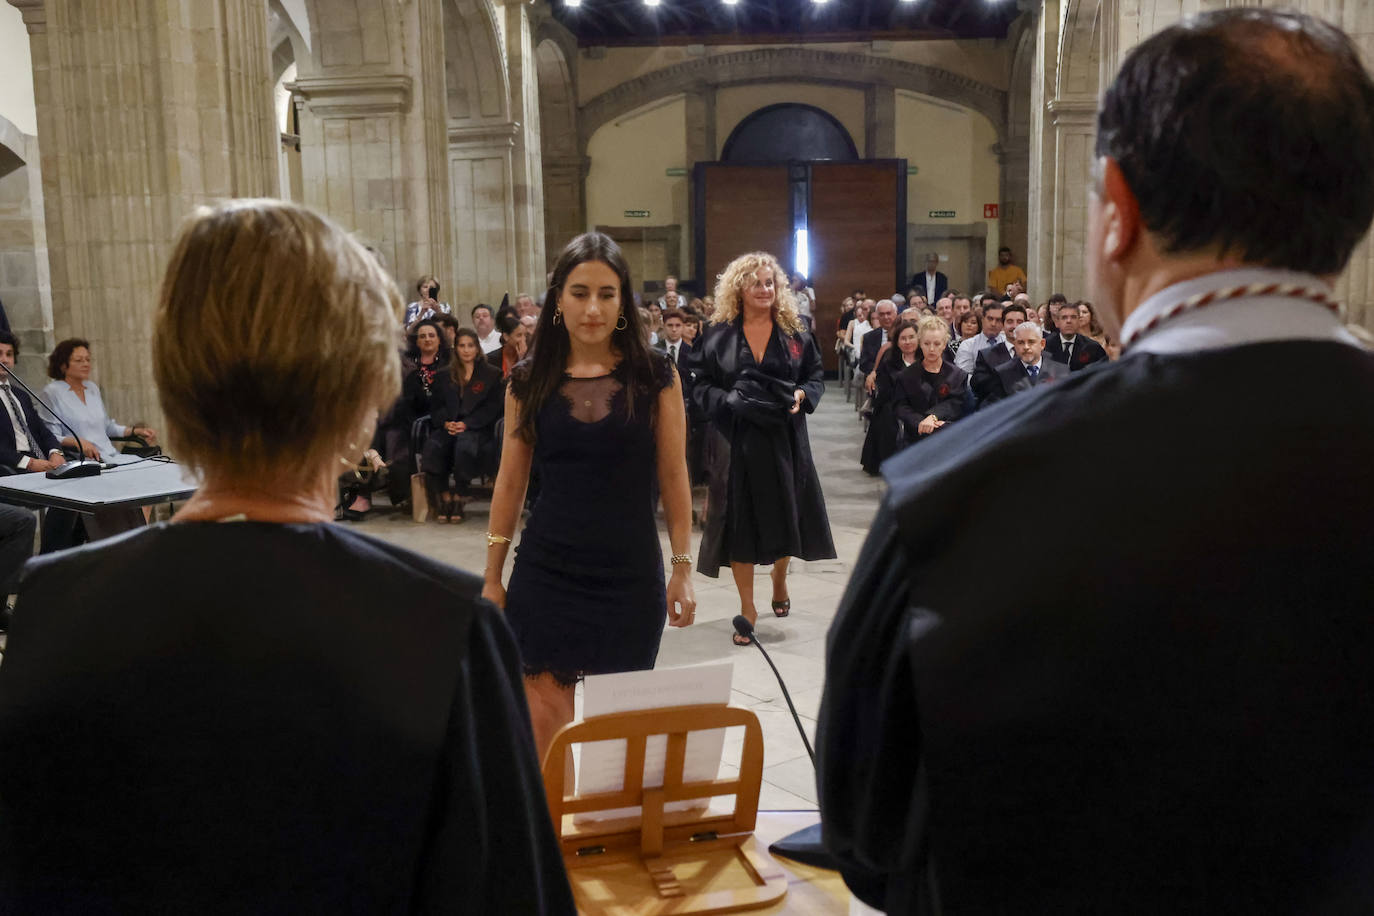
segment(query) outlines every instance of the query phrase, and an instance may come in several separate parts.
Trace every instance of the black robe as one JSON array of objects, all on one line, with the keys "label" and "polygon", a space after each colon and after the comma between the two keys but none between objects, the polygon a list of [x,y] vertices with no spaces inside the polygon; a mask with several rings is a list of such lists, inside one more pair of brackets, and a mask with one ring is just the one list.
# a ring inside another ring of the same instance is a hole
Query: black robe
[{"label": "black robe", "polygon": [[[946,913],[1362,912],[1374,898],[1374,626],[1369,569],[1374,498],[1373,353],[1338,343],[1283,341],[1171,356],[1140,353],[997,404],[884,466],[890,487],[829,632],[824,696],[817,731],[819,799],[826,841],[861,897],[893,914],[930,912],[936,891]],[[1026,482],[1053,479],[1067,468],[1088,469],[1100,498],[1087,512],[1075,492],[1072,539],[1051,545],[1078,555],[1071,577],[981,571],[969,560],[986,544],[1029,543],[1056,512]],[[1287,384],[1255,385],[1285,366]]]},{"label": "black robe", "polygon": [[919,424],[928,416],[933,415],[946,424],[959,419],[964,415],[968,390],[968,374],[946,360],[937,374],[933,386],[928,380],[920,362],[905,368],[896,377],[897,389],[894,395],[893,414],[903,430],[905,443],[910,444],[927,437],[918,431]]},{"label": "black robe", "polygon": [[[467,386],[461,390],[448,371],[443,372],[437,381],[431,416],[431,429],[422,454],[421,465],[427,473],[438,473],[445,477],[454,469],[455,457],[461,456],[460,485],[465,475],[469,479],[494,468],[490,465],[497,452],[495,427],[504,410],[504,387],[499,369],[480,357],[475,363]],[[448,433],[443,424],[452,421],[463,421],[468,428],[457,435]]]},{"label": "black robe", "polygon": [[897,379],[907,366],[902,362],[900,352],[894,345],[875,368],[875,388],[872,400],[872,412],[865,435],[860,458],[861,466],[867,473],[877,475],[881,464],[899,450],[899,425],[894,410],[899,391]]},{"label": "black robe", "polygon": [[[731,393],[747,384],[747,367],[754,366],[739,318],[733,322],[709,326],[685,356],[692,383],[691,397],[703,415],[712,421],[713,440],[708,450],[709,510],[700,545],[698,571],[713,578],[731,562],[770,563],[787,555],[810,561],[836,557],[818,475],[811,456],[805,416],[814,410],[825,388],[821,358],[812,333],[789,334],[776,326],[763,362],[786,370],[778,378],[805,393],[801,411],[791,415],[782,410],[775,424],[765,426],[746,417],[743,408],[732,407]],[[757,556],[749,545],[740,543],[771,533],[769,552],[786,551],[772,556]]]}]

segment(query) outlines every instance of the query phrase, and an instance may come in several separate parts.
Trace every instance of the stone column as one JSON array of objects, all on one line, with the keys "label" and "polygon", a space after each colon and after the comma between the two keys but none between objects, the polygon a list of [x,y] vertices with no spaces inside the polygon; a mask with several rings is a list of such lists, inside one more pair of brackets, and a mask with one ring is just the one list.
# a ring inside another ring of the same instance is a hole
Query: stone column
[{"label": "stone column", "polygon": [[304,202],[326,213],[380,251],[408,302],[418,276],[430,273],[440,276],[442,299],[455,302],[450,292],[454,278],[444,275],[451,262],[448,174],[444,130],[445,84],[443,66],[443,33],[438,0],[422,0],[398,6],[400,43],[391,60],[404,61],[404,67],[373,75],[359,74],[364,62],[342,60],[328,67],[311,66],[292,86],[301,119],[301,148]]},{"label": "stone column", "polygon": [[1028,177],[1029,181],[1025,267],[1033,300],[1042,301],[1052,293],[1054,249],[1055,138],[1048,109],[1057,79],[1057,55],[1060,14],[1058,0],[1046,0],[1035,16],[1035,50],[1031,81]]},{"label": "stone column", "polygon": [[[584,182],[589,170],[590,160],[584,156],[547,157],[543,159],[543,188],[545,200],[545,247],[546,269],[552,270],[554,260],[569,240],[586,230],[585,187]],[[538,295],[538,290],[531,290],[531,295]]]},{"label": "stone column", "polygon": [[512,135],[511,169],[514,237],[512,250],[515,256],[515,284],[509,293],[526,292],[537,297],[546,287],[543,181],[538,96],[538,74],[533,45],[532,0],[502,0],[503,33],[510,86],[509,110],[511,121],[519,127]]},{"label": "stone column", "polygon": [[1000,180],[999,237],[1001,246],[1011,247],[1019,264],[1025,262],[1027,253],[1030,183],[1030,143],[1027,137],[1012,137],[998,149]]},{"label": "stone column", "polygon": [[[695,214],[696,189],[694,167],[699,162],[712,162],[717,160],[716,109],[716,86],[705,82],[698,82],[686,93],[684,110],[686,146],[684,159],[688,180],[688,225],[683,227],[685,258],[683,272],[694,272],[696,263],[695,232],[691,221]],[[696,281],[706,289],[711,285],[707,278],[695,277]]]},{"label": "stone column", "polygon": [[1063,292],[1072,299],[1087,295],[1085,263],[1087,236],[1088,194],[1095,139],[1096,99],[1061,98],[1053,100],[1049,106],[1054,135],[1053,244],[1049,292]]},{"label": "stone column", "polygon": [[895,88],[889,85],[874,84],[865,89],[865,149],[860,152],[863,157],[871,159],[886,159],[895,157],[896,144],[895,129]]},{"label": "stone column", "polygon": [[[448,128],[448,160],[452,198],[452,221],[454,228],[454,301],[468,303],[485,302],[495,308],[504,292],[514,295],[519,291],[516,256],[516,200],[513,180],[516,141],[521,127],[510,121],[486,125]],[[538,295],[539,289],[531,288],[530,295]]]},{"label": "stone column", "polygon": [[9,0],[23,13],[31,41],[55,332],[58,337],[78,334],[91,340],[96,354],[98,379],[113,416],[122,421],[160,422],[149,359],[152,320],[167,256],[182,221],[196,204],[219,198],[269,195],[277,193],[276,132],[273,114],[265,5],[257,0]]}]

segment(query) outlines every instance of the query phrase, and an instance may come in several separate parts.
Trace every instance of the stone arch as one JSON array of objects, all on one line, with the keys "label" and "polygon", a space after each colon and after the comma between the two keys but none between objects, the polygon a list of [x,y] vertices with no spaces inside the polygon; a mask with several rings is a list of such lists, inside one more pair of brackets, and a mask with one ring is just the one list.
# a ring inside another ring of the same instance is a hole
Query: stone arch
[{"label": "stone arch", "polygon": [[1056,95],[1058,99],[1081,99],[1095,103],[1099,92],[1100,71],[1101,5],[1099,0],[1066,0],[1056,71],[1057,76]]},{"label": "stone arch", "polygon": [[509,120],[509,80],[505,57],[496,23],[496,14],[490,0],[445,0],[443,7],[447,116],[450,126],[464,126],[484,122]]},{"label": "stone arch", "polygon": [[863,88],[876,84],[916,92],[951,102],[984,115],[996,128],[1000,139],[1005,135],[1006,92],[973,79],[931,66],[849,52],[836,52],[810,48],[783,47],[754,49],[698,58],[627,81],[589,100],[579,111],[580,149],[585,150],[587,141],[601,125],[663,97],[697,90],[704,86],[716,87],[763,82],[807,82]]},{"label": "stone arch", "polygon": [[546,32],[541,29],[536,35],[535,55],[539,108],[545,251],[546,268],[552,268],[552,260],[568,240],[585,228],[585,192],[583,186],[584,168],[578,149],[576,92],[572,72],[564,45],[554,37],[538,37]]},{"label": "stone arch", "polygon": [[[723,146],[720,158],[724,161],[780,161],[794,158],[848,160],[859,158],[856,144],[849,132],[833,114],[817,106],[799,103],[781,103],[763,107],[745,116],[732,130]],[[756,144],[758,130],[763,130],[766,141],[762,144]],[[832,154],[827,156],[807,155],[816,149]],[[797,127],[794,131],[786,130],[792,123]]]},{"label": "stone arch", "polygon": [[[309,56],[310,52],[307,37],[309,29],[308,22],[299,22],[282,0],[268,0],[269,50],[271,57],[271,77],[274,85],[281,80],[283,74],[291,64]],[[297,15],[304,16],[304,7],[297,1]]]},{"label": "stone arch", "polygon": [[396,5],[385,0],[304,0],[308,30],[309,56],[297,58],[298,70],[304,75],[315,75],[335,68],[366,72],[370,69],[383,74],[397,63],[393,58],[393,49],[397,44],[399,26],[393,9]]}]

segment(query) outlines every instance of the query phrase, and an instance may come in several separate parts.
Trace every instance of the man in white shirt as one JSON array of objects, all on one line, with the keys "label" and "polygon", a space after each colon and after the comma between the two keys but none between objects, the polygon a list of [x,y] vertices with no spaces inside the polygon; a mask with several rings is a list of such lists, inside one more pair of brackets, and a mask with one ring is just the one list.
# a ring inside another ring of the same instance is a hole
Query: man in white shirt
[{"label": "man in white shirt", "polygon": [[683,338],[683,334],[685,326],[684,316],[680,310],[672,309],[665,313],[663,327],[664,335],[657,345],[657,349],[663,351],[675,365],[681,366],[681,360],[688,348]]},{"label": "man in white shirt", "polygon": [[968,374],[972,374],[978,352],[987,347],[1006,342],[1002,334],[1003,312],[1001,303],[993,302],[985,306],[982,321],[982,330],[980,334],[962,341],[956,354],[955,361],[956,366]]},{"label": "man in white shirt", "polygon": [[489,306],[479,303],[471,310],[471,317],[483,354],[490,353],[502,347],[501,336],[494,326],[494,317]]},{"label": "man in white shirt", "polygon": [[517,316],[521,318],[530,317],[538,317],[540,309],[532,296],[526,293],[521,293],[516,296],[515,307]]},{"label": "man in white shirt", "polygon": [[677,294],[677,278],[672,275],[667,275],[663,281],[664,293],[657,301],[658,309],[663,310],[670,307],[667,298],[669,293]]},{"label": "man in white shirt", "polygon": [[940,259],[938,253],[931,253],[926,256],[925,268],[924,272],[913,276],[911,286],[919,291],[928,302],[935,302],[946,293],[948,286],[948,279],[945,274],[938,270]]}]

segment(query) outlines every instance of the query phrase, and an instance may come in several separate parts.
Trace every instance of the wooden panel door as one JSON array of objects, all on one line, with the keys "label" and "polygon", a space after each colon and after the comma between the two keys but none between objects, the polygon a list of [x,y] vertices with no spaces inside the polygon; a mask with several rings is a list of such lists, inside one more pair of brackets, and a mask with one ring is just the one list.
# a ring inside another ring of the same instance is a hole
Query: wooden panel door
[{"label": "wooden panel door", "polygon": [[809,223],[809,249],[812,283],[818,297],[814,312],[816,337],[828,370],[836,367],[834,348],[841,300],[860,287],[873,299],[881,299],[898,290],[904,265],[900,263],[905,239],[905,162],[901,160],[881,160],[856,163],[811,163]]},{"label": "wooden panel door", "polygon": [[703,162],[696,167],[696,241],[697,275],[705,296],[713,294],[716,278],[735,257],[748,252],[762,250],[773,254],[786,267],[791,261],[794,243],[789,195],[788,168],[784,165],[753,166]]}]

